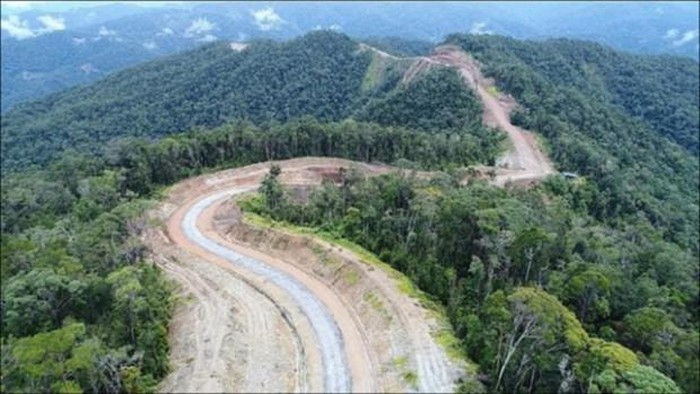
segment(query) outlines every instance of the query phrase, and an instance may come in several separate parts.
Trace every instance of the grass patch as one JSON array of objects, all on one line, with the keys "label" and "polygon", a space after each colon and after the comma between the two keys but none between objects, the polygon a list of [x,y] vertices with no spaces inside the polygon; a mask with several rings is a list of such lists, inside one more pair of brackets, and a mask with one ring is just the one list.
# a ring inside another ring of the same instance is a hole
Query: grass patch
[{"label": "grass patch", "polygon": [[396,368],[403,369],[408,365],[408,357],[404,355],[395,358],[394,357],[393,364]]},{"label": "grass patch", "polygon": [[320,263],[325,266],[336,267],[341,264],[340,262],[328,255],[328,250],[316,244],[311,243],[310,247],[311,251],[318,257]]},{"label": "grass patch", "polygon": [[382,302],[381,301],[375,294],[371,292],[367,292],[363,297],[364,301],[368,302],[372,308],[378,311],[384,311]]},{"label": "grass patch", "polygon": [[371,57],[371,61],[368,67],[363,80],[361,84],[361,92],[367,92],[373,90],[379,83],[380,78],[380,74],[384,66],[384,62],[382,58],[377,54],[370,50]]},{"label": "grass patch", "polygon": [[493,85],[486,88],[487,93],[497,98],[500,93],[499,89],[494,85]]},{"label": "grass patch", "polygon": [[550,157],[551,156],[552,148],[550,141],[545,137],[539,133],[533,131],[533,136],[534,134],[538,146],[546,156]]},{"label": "grass patch", "polygon": [[412,388],[417,389],[418,378],[417,374],[414,371],[410,370],[408,371],[404,371],[401,376]]},{"label": "grass patch", "polygon": [[354,269],[349,269],[345,272],[344,277],[347,283],[351,286],[352,286],[359,282],[360,276],[358,272]]},{"label": "grass patch", "polygon": [[446,350],[448,357],[453,360],[462,360],[467,358],[467,357],[463,350],[461,341],[455,336],[452,330],[448,328],[445,328],[440,330],[436,333],[433,336],[441,347]]}]

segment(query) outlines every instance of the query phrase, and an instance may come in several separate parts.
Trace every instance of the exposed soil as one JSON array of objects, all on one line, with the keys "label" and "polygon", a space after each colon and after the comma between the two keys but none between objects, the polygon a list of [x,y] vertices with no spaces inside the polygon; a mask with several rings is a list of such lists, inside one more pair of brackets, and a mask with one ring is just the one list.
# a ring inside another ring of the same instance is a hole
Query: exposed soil
[{"label": "exposed soil", "polygon": [[[179,183],[170,190],[168,199],[154,215],[167,222],[166,231],[155,229],[148,234],[147,240],[165,271],[182,286],[182,297],[171,326],[173,371],[159,388],[165,391],[323,391],[320,349],[308,320],[288,296],[262,278],[231,265],[191,243],[183,234],[180,225],[185,212],[204,196],[234,188],[240,192],[253,190],[268,171],[270,162],[193,178]],[[463,362],[451,362],[430,334],[441,326],[424,308],[396,288],[396,280],[384,271],[368,265],[349,251],[332,247],[321,242],[244,226],[237,220],[235,207],[225,199],[202,212],[197,225],[204,234],[231,249],[284,271],[295,277],[329,308],[342,333],[354,391],[451,391],[453,381],[463,374]],[[279,162],[282,168],[281,182],[299,186],[320,184],[323,179],[338,179],[339,167],[354,167],[368,176],[390,172],[393,168],[328,158],[304,158]],[[213,220],[218,206],[223,208]],[[329,265],[328,261],[338,262],[338,266]]]},{"label": "exposed soil", "polygon": [[[509,182],[527,184],[541,179],[555,172],[550,161],[540,148],[534,133],[516,126],[510,122],[510,112],[517,107],[517,103],[512,96],[504,94],[496,89],[494,80],[483,76],[480,70],[480,65],[469,55],[459,48],[447,45],[438,47],[430,57],[418,57],[404,75],[403,82],[409,82],[422,72],[436,65],[448,66],[457,68],[465,81],[479,96],[483,105],[482,121],[485,125],[505,131],[510,141],[510,147],[506,154],[498,160],[496,168],[491,169],[495,172],[494,184],[501,186]],[[481,169],[488,171],[487,166]]]},{"label": "exposed soil", "polygon": [[[232,189],[231,195],[255,190],[268,171],[271,163],[258,164],[188,179],[172,187],[168,198],[152,215],[167,225],[147,231],[146,240],[154,254],[154,259],[180,287],[178,304],[170,329],[173,371],[160,385],[159,390],[170,392],[289,392],[325,391],[323,361],[324,344],[319,342],[311,320],[290,295],[261,275],[239,267],[194,243],[184,235],[181,225],[186,212],[206,196]],[[319,240],[278,230],[262,229],[242,223],[236,204],[223,197],[203,210],[195,226],[206,236],[229,249],[287,274],[299,281],[327,308],[341,333],[353,391],[451,391],[456,378],[464,375],[464,362],[450,361],[432,336],[441,328],[435,317],[415,300],[402,293],[393,274],[366,263],[352,252]],[[483,77],[477,62],[458,48],[443,45],[431,57],[419,57],[403,76],[406,84],[425,70],[436,65],[456,67],[466,82],[477,92],[484,106],[483,120],[486,125],[505,130],[512,146],[495,168],[481,166],[473,169],[471,177],[492,174],[491,182],[501,186],[509,182],[524,184],[535,182],[554,172],[551,163],[539,147],[534,134],[510,123],[509,113],[518,105],[513,98],[494,89],[494,81]],[[304,197],[308,186],[320,184],[323,179],[338,181],[340,167],[354,167],[369,177],[397,170],[384,165],[359,163],[335,158],[301,158],[277,162],[282,168],[281,183],[296,186],[296,193]],[[401,59],[392,55],[361,44],[361,50],[372,50],[386,58]],[[430,177],[432,173],[418,172],[417,177]]]},{"label": "exposed soil", "polygon": [[179,286],[177,307],[170,326],[171,362],[173,370],[160,385],[159,392],[280,392],[322,390],[321,381],[310,381],[309,370],[314,368],[319,358],[314,349],[306,349],[301,339],[304,332],[309,336],[310,329],[301,316],[294,316],[297,320],[294,326],[289,320],[293,313],[282,299],[243,277],[222,262],[203,258],[184,248],[175,246],[166,232],[154,228],[145,238],[153,252],[155,261]]},{"label": "exposed soil", "polygon": [[[312,237],[292,234],[281,230],[262,229],[239,222],[240,214],[232,202],[221,204],[217,212],[215,226],[220,235],[226,237],[232,242],[258,250],[299,268],[320,280],[342,299],[345,305],[353,314],[375,354],[373,362],[381,364],[380,385],[383,391],[391,392],[414,388],[424,392],[443,392],[452,390],[452,382],[463,376],[464,364],[448,360],[444,352],[435,342],[432,335],[444,327],[415,300],[408,297],[398,289],[394,271],[387,271],[367,263],[352,252]],[[415,388],[405,379],[401,379],[401,373],[414,372],[418,378]]]},{"label": "exposed soil", "polygon": [[230,45],[230,47],[233,51],[240,52],[247,48],[248,46],[248,44],[240,42],[231,42]]}]

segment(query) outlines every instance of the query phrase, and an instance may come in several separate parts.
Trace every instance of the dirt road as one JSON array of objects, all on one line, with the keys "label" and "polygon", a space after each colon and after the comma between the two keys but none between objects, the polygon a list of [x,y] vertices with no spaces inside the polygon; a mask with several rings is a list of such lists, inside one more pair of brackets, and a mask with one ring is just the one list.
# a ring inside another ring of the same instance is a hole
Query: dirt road
[{"label": "dirt road", "polygon": [[541,149],[535,136],[532,132],[513,125],[510,121],[510,113],[517,105],[512,96],[504,94],[496,89],[495,81],[485,78],[481,72],[479,64],[468,54],[458,47],[451,45],[446,45],[435,48],[433,55],[408,58],[401,58],[364,44],[359,44],[360,50],[370,50],[382,57],[397,60],[413,59],[413,63],[408,68],[402,78],[402,83],[409,83],[420,74],[433,67],[440,66],[452,67],[458,70],[465,81],[478,95],[483,105],[482,121],[485,125],[505,131],[510,141],[510,147],[506,154],[497,161],[496,176],[493,183],[500,186],[508,182],[518,182],[539,180],[555,172],[551,162]]},{"label": "dirt road", "polygon": [[[173,372],[161,383],[160,390],[170,392],[286,392],[353,391],[357,392],[400,391],[445,392],[454,390],[454,381],[464,375],[464,362],[449,360],[434,338],[440,326],[421,305],[398,290],[395,276],[376,270],[350,251],[324,246],[326,253],[344,263],[332,269],[314,253],[323,242],[316,240],[311,253],[306,242],[279,250],[269,247],[269,243],[249,243],[213,229],[215,212],[235,195],[255,189],[269,169],[270,162],[188,179],[174,186],[155,217],[167,224],[164,231],[152,230],[146,238],[158,263],[181,287],[181,299],[171,326]],[[504,130],[511,141],[511,149],[498,162],[492,182],[497,185],[538,180],[554,172],[551,164],[539,147],[533,133],[510,124],[509,113],[517,105],[512,98],[493,89],[493,81],[484,78],[476,62],[457,47],[439,47],[431,57],[417,58],[404,77],[406,84],[426,68],[440,66],[455,67],[480,97],[484,107],[483,120],[486,125]],[[329,158],[302,158],[282,162],[282,182],[289,185],[315,185],[341,167],[355,167],[369,176],[390,172],[393,168]],[[345,285],[338,275],[349,269],[361,278],[360,285]],[[274,233],[264,236],[278,239],[291,236]],[[381,56],[396,58],[380,51]]]},{"label": "dirt road", "polygon": [[538,141],[533,133],[516,126],[510,122],[510,112],[518,105],[510,95],[506,95],[496,89],[494,81],[483,76],[477,63],[473,58],[459,48],[452,46],[442,46],[435,49],[431,59],[440,64],[457,68],[465,81],[472,87],[478,95],[483,105],[482,121],[487,126],[501,129],[507,133],[511,146],[506,155],[500,158],[497,163],[497,175],[496,184],[502,185],[509,181],[517,181],[541,179],[555,172],[550,161],[538,145]]},{"label": "dirt road", "polygon": [[[361,280],[349,288],[342,287],[338,279],[321,278],[317,273],[324,269],[322,261],[310,266],[308,256],[295,264],[286,257],[301,249],[287,249],[276,258],[266,251],[230,242],[212,228],[214,212],[234,195],[255,189],[269,169],[269,162],[191,179],[174,186],[159,216],[167,223],[166,232],[152,234],[148,239],[155,253],[171,257],[160,265],[191,294],[191,305],[180,309],[174,320],[172,336],[174,371],[160,386],[163,391],[352,391],[356,392],[399,391],[452,392],[455,380],[464,375],[464,361],[450,361],[444,350],[435,341],[434,334],[443,327],[418,303],[400,291],[396,279],[369,266],[349,251],[332,250],[356,270]],[[327,158],[306,158],[281,162],[283,183],[298,185],[319,184],[324,177],[337,175],[338,168],[354,166],[369,175],[390,172],[392,168]],[[282,349],[275,355],[274,346]]]},{"label": "dirt road", "polygon": [[197,220],[204,210],[215,202],[239,193],[243,193],[251,189],[231,189],[208,196],[200,200],[186,212],[181,228],[189,241],[231,263],[237,268],[245,269],[269,281],[286,292],[300,308],[313,327],[314,335],[319,344],[322,360],[323,379],[324,383],[323,389],[327,392],[348,392],[352,387],[348,362],[344,351],[343,338],[341,331],[329,311],[313,293],[296,278],[282,271],[255,259],[239,253],[233,249],[205,236],[197,226]]}]

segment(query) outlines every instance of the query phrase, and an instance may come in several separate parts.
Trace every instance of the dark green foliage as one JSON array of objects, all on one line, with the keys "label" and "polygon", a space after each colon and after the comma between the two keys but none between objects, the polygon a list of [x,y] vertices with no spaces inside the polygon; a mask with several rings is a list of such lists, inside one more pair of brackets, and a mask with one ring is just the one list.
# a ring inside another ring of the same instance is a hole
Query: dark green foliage
[{"label": "dark green foliage", "polygon": [[383,98],[370,101],[360,114],[358,118],[388,125],[403,125],[413,128],[431,131],[485,128],[480,125],[481,119],[481,105],[473,92],[465,87],[457,72],[452,69],[440,68],[419,76],[408,84],[400,87]]},{"label": "dark green foliage", "polygon": [[324,120],[338,120],[348,116],[352,105],[360,93],[360,85],[370,59],[367,53],[356,53],[356,43],[345,36],[328,32],[316,32],[283,44],[261,41],[252,43],[251,47],[241,52],[232,51],[228,43],[218,43],[202,47],[181,55],[172,56],[115,74],[95,84],[52,95],[43,100],[18,106],[2,117],[2,159],[3,171],[33,163],[45,163],[56,157],[57,153],[69,147],[84,151],[98,152],[113,139],[129,136],[158,137],[186,130],[194,126],[216,127],[231,118],[246,118],[256,122],[287,119],[309,114]]},{"label": "dark green foliage", "polygon": [[692,60],[662,57],[642,57],[619,53],[595,44],[564,40],[540,42],[520,41],[499,37],[452,35],[447,42],[459,45],[483,63],[485,74],[494,77],[502,90],[512,94],[525,109],[513,116],[514,122],[541,133],[548,139],[552,156],[559,169],[588,176],[591,181],[588,198],[577,203],[596,218],[619,224],[621,220],[634,222],[642,215],[655,227],[663,229],[663,237],[698,254],[700,166],[698,162],[698,63]]},{"label": "dark green foliage", "polygon": [[323,121],[341,120],[351,116],[388,125],[395,125],[453,134],[450,138],[462,140],[471,146],[469,156],[477,149],[484,150],[478,160],[484,162],[498,149],[498,135],[481,125],[478,100],[453,71],[437,70],[394,92],[402,74],[396,70],[371,91],[364,91],[361,86],[369,70],[371,53],[358,51],[357,43],[342,35],[329,32],[316,32],[282,44],[259,40],[241,52],[234,51],[225,43],[208,45],[187,53],[152,62],[111,76],[97,83],[50,96],[43,100],[19,106],[2,117],[2,168],[4,173],[34,164],[42,165],[56,159],[61,152],[69,148],[80,153],[104,153],[109,146],[119,144],[124,137],[159,138],[199,126],[207,128],[220,125],[232,119],[245,119],[257,124],[278,121],[309,115]]},{"label": "dark green foliage", "polygon": [[373,47],[393,55],[401,57],[424,56],[428,56],[432,51],[435,45],[435,44],[429,41],[410,39],[406,39],[399,37],[371,37],[359,40]]},{"label": "dark green foliage", "polygon": [[[524,65],[558,88],[573,88],[586,96],[587,101],[613,104],[627,115],[646,122],[653,131],[677,143],[697,156],[699,152],[698,122],[700,99],[697,93],[700,88],[700,78],[697,61],[686,58],[666,56],[638,56],[616,51],[598,44],[564,39],[550,40],[543,43],[511,40],[500,37],[475,37],[454,35],[447,42],[457,43],[487,62],[487,69],[501,77],[502,68]],[[520,75],[512,75],[504,81],[497,78],[508,89],[517,87],[516,80],[522,80]],[[577,111],[578,121],[586,120],[586,107]],[[512,93],[520,95],[534,92],[524,90],[520,91],[516,88]],[[551,114],[558,117],[558,111]]]},{"label": "dark green foliage", "polygon": [[[338,186],[326,182],[305,205],[286,197],[272,173],[261,190],[266,198],[247,207],[278,219],[318,228],[360,244],[406,274],[445,307],[467,353],[480,364],[492,391],[639,391],[698,392],[698,307],[698,220],[697,81],[685,60],[624,56],[595,45],[563,41],[526,43],[495,37],[452,36],[449,41],[470,50],[504,91],[513,94],[524,109],[513,114],[513,121],[546,136],[557,168],[582,175],[572,181],[556,175],[530,190],[494,188],[478,182],[462,187],[447,173],[426,182],[396,175],[364,180],[348,168]],[[239,53],[220,43],[116,75],[94,85],[76,89],[16,108],[2,118],[1,264],[2,272],[2,391],[146,391],[167,372],[166,328],[170,307],[169,289],[157,270],[146,262],[139,236],[145,225],[145,196],[180,179],[214,169],[301,156],[336,156],[369,162],[378,161],[411,168],[452,170],[478,163],[493,163],[504,135],[482,127],[478,102],[451,70],[433,70],[407,85],[399,84],[399,65],[375,80],[372,89],[363,90],[371,58],[345,36],[320,31],[285,44],[258,42]],[[308,113],[322,119],[291,119]]]},{"label": "dark green foliage", "polygon": [[[313,227],[358,243],[409,276],[423,289],[448,308],[448,314],[467,352],[489,377],[491,390],[510,392],[542,392],[598,390],[617,393],[622,386],[641,392],[656,387],[679,391],[672,379],[690,393],[698,390],[697,372],[698,356],[690,353],[697,348],[698,306],[697,257],[669,242],[643,217],[617,230],[571,204],[589,188],[586,178],[568,182],[558,176],[531,190],[501,189],[477,183],[462,187],[444,176],[426,182],[396,173],[367,180],[347,175],[338,186],[327,183],[315,190],[304,205],[284,196],[285,204],[272,209],[262,204],[249,204],[246,208],[282,221]],[[552,192],[559,181],[567,185],[565,191]],[[671,282],[662,272],[673,271]],[[610,342],[595,337],[605,335]],[[641,362],[655,368],[640,367]]]},{"label": "dark green foliage", "polygon": [[[124,187],[121,171],[104,170],[94,176],[80,171],[86,161],[68,157],[48,170],[24,174],[3,179],[2,201],[3,223],[0,260],[2,271],[2,392],[77,392],[141,392],[153,389],[154,384],[168,372],[167,326],[171,311],[170,289],[159,271],[151,264],[142,262],[144,249],[140,242],[140,233],[145,227],[144,211],[147,206]],[[13,198],[19,190],[25,196],[21,199]],[[38,195],[45,199],[28,205]],[[72,173],[77,178],[65,178],[66,173]]]},{"label": "dark green foliage", "polygon": [[[168,363],[167,326],[170,309],[170,290],[157,269],[143,261],[145,250],[139,237],[146,224],[143,214],[149,205],[138,197],[147,195],[161,186],[209,169],[308,155],[347,157],[367,161],[380,160],[386,162],[409,160],[425,168],[462,166],[491,158],[496,154],[500,135],[495,132],[490,151],[482,151],[469,134],[449,133],[430,135],[423,132],[352,121],[326,124],[308,118],[281,124],[275,123],[257,127],[245,122],[237,122],[212,130],[175,135],[153,143],[138,139],[122,141],[101,158],[67,152],[45,170],[26,170],[2,178],[2,247],[0,257],[3,285],[2,298],[3,370],[2,380],[3,390],[49,391],[64,390],[144,392],[166,374]],[[38,352],[36,343],[66,334],[74,320],[80,322],[80,334],[50,355]],[[271,175],[261,188],[269,208],[274,211],[287,209],[287,202],[275,177]],[[80,370],[71,369],[77,353],[81,359]],[[35,357],[45,361],[35,367]]]}]

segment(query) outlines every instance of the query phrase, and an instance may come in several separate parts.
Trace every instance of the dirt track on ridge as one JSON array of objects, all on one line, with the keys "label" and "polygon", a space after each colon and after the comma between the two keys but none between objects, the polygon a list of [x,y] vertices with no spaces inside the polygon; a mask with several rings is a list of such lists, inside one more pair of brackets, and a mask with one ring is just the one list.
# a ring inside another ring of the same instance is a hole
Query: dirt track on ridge
[{"label": "dirt track on ridge", "polygon": [[555,172],[550,161],[542,151],[534,134],[512,124],[510,120],[510,112],[518,105],[512,97],[504,94],[495,89],[495,82],[483,76],[477,63],[473,58],[459,48],[452,46],[442,46],[437,48],[431,58],[441,64],[457,68],[465,81],[473,88],[480,98],[483,105],[482,121],[486,126],[499,128],[507,133],[511,146],[506,155],[498,160],[496,184],[502,185],[509,181],[520,181],[541,179]]},{"label": "dirt track on ridge", "polygon": [[[306,246],[299,246],[290,234],[266,233],[263,237],[283,238],[296,245],[295,250],[279,250],[241,235],[241,231],[216,230],[217,212],[226,211],[226,197],[255,189],[269,169],[270,162],[254,165],[193,178],[176,184],[154,216],[165,223],[164,229],[151,229],[145,238],[159,266],[180,285],[180,299],[170,329],[173,370],[158,389],[169,392],[277,392],[364,391],[406,391],[439,392],[452,390],[454,380],[463,374],[463,364],[449,360],[433,338],[439,326],[425,309],[397,289],[396,280],[385,272],[369,266],[351,252],[315,241],[344,264],[332,272],[318,264]],[[492,90],[493,82],[483,77],[476,62],[457,47],[438,47],[432,56],[417,58],[404,77],[405,84],[427,68],[438,66],[456,67],[484,104],[483,120],[486,125],[505,130],[512,146],[498,163],[492,183],[502,185],[512,181],[526,183],[538,180],[554,172],[551,163],[540,149],[534,134],[510,124],[509,113],[517,105],[512,98]],[[290,185],[315,185],[339,168],[354,166],[369,176],[393,171],[391,167],[365,164],[330,158],[302,158],[281,162],[283,183]],[[361,287],[342,285],[338,272],[350,269],[361,276]],[[289,286],[271,278],[270,272],[292,279]],[[304,301],[292,290],[295,286],[310,297]],[[405,378],[410,371],[417,377],[415,383]],[[314,304],[316,309],[310,310],[306,304]],[[319,316],[325,316],[325,322],[319,323]],[[382,56],[395,57],[379,51]]]},{"label": "dirt track on ridge", "polygon": [[[495,81],[489,78],[485,78],[481,72],[479,64],[468,54],[456,46],[445,45],[436,48],[430,56],[413,57],[414,61],[404,74],[402,82],[409,83],[420,74],[433,67],[442,66],[456,68],[466,83],[477,93],[483,105],[482,121],[485,125],[503,130],[508,136],[510,146],[506,154],[497,161],[497,167],[493,169],[497,175],[493,183],[502,187],[507,182],[525,183],[540,180],[551,174],[555,173],[551,162],[539,146],[536,136],[532,132],[513,125],[510,120],[510,112],[518,106],[513,97],[502,93],[495,89]],[[393,59],[402,59],[361,43],[360,49],[371,50],[381,56]]]},{"label": "dirt track on ridge", "polygon": [[[451,392],[455,380],[463,375],[463,363],[449,360],[444,350],[434,341],[433,334],[441,327],[428,312],[413,300],[398,290],[396,280],[364,263],[350,251],[332,251],[359,275],[361,287],[345,289],[334,279],[318,277],[319,265],[304,266],[306,258],[294,263],[286,258],[290,251],[277,255],[227,239],[213,228],[215,212],[228,196],[255,189],[269,169],[269,162],[194,178],[177,184],[171,191],[168,201],[162,205],[159,216],[167,224],[165,232],[154,231],[146,239],[159,258],[159,263],[189,294],[190,303],[179,309],[171,328],[174,370],[160,386],[163,391],[341,391],[349,389],[356,392],[399,391]],[[333,348],[332,340],[319,340],[319,335],[327,337],[314,322],[322,313],[304,309],[315,301],[300,301],[272,276],[219,254],[208,246],[199,244],[187,233],[193,227],[206,238],[226,249],[291,277],[307,290],[328,313],[337,329],[341,356],[346,360],[346,367],[328,361],[326,346]],[[314,185],[340,168],[354,166],[369,175],[390,172],[391,167],[355,163],[345,160],[325,158],[304,158],[280,162],[283,184]],[[404,377],[409,372],[416,375],[415,383]]]}]

